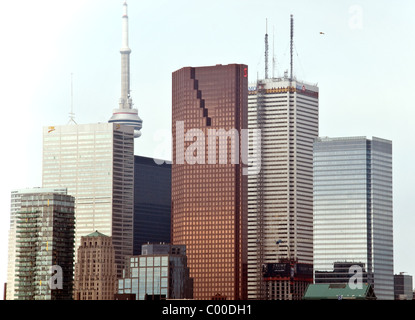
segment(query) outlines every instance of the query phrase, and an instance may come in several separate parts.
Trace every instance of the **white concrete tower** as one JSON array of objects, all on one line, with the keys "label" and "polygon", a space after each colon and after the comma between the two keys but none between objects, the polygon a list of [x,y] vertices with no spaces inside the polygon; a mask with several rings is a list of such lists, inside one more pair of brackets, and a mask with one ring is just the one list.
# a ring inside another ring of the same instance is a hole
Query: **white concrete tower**
[{"label": "white concrete tower", "polygon": [[121,56],[121,97],[119,103],[119,108],[113,110],[113,114],[109,122],[112,123],[117,123],[134,127],[134,137],[136,138],[141,136],[142,121],[138,114],[138,110],[133,108],[132,99],[130,95],[130,56],[131,50],[128,43],[128,8],[126,0],[123,5],[122,28],[122,46],[120,50]]}]

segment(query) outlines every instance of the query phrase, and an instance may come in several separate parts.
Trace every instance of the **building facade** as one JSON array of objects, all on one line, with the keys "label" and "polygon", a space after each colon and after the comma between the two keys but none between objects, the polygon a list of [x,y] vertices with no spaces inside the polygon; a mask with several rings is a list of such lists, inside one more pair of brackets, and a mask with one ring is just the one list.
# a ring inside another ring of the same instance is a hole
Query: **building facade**
[{"label": "building facade", "polygon": [[167,163],[156,163],[157,159],[154,159],[135,155],[134,160],[134,246],[133,255],[141,255],[141,245],[148,243],[157,243],[161,242],[170,243],[171,239],[171,164]]},{"label": "building facade", "polygon": [[50,127],[45,127],[43,133],[43,187],[65,187],[76,200],[76,213],[75,248],[79,247],[81,238],[97,230],[112,237],[119,277],[121,275],[124,256],[133,254],[133,224],[134,204],[133,200],[134,182],[134,153],[133,134],[134,128],[110,123],[80,125],[74,124]]},{"label": "building facade", "polygon": [[116,293],[117,277],[117,271],[115,261],[115,253],[111,237],[105,235],[97,231],[81,238],[81,246],[78,248],[77,261],[75,265],[74,290],[74,300],[113,300]]},{"label": "building facade", "polygon": [[19,300],[71,300],[73,289],[74,226],[75,218],[74,210],[75,202],[73,197],[65,194],[49,192],[45,190],[33,189],[32,193],[27,191],[20,195],[20,207],[16,213],[15,219],[16,231],[16,239],[14,299]]},{"label": "building facade", "polygon": [[21,209],[21,199],[22,195],[26,194],[37,193],[57,193],[66,194],[67,192],[66,188],[52,189],[33,188],[23,189],[13,190],[11,193],[11,202],[10,221],[10,225],[8,237],[8,257],[7,280],[7,286],[5,291],[5,295],[7,300],[13,300],[15,297],[14,285],[15,283],[15,274],[16,252],[16,222],[17,214]]},{"label": "building facade", "polygon": [[413,291],[413,278],[411,275],[407,275],[403,273],[398,274],[394,275],[394,290],[395,300],[413,300],[414,296]]},{"label": "building facade", "polygon": [[294,260],[281,259],[276,263],[272,263],[264,264],[263,269],[263,279],[265,283],[265,300],[302,300],[308,286],[313,283],[313,268],[312,264],[300,263]]},{"label": "building facade", "polygon": [[[319,274],[325,275],[333,270],[335,263],[341,262],[356,264],[355,270],[364,265],[361,271],[367,272],[367,282],[371,284],[378,299],[394,299],[393,288],[394,284],[393,273],[393,203],[392,180],[392,141],[372,137],[371,141],[365,137],[348,137],[344,138],[317,138],[314,145],[314,266],[316,283],[325,279],[319,279]],[[350,276],[355,275],[350,271]]]},{"label": "building facade", "polygon": [[[313,238],[312,234],[313,224],[313,143],[318,134],[319,126],[318,121],[319,91],[318,86],[284,77],[261,80],[249,85],[248,110],[248,126],[250,130],[250,162],[254,165],[248,177],[248,299],[267,299],[265,283],[262,276],[262,265],[267,264],[278,263],[281,258],[309,264],[313,263]],[[260,132],[260,136],[255,136],[254,131]]]},{"label": "building facade", "polygon": [[218,294],[231,300],[246,298],[246,213],[247,175],[245,175],[245,165],[241,160],[242,148],[247,147],[240,138],[247,127],[248,70],[246,65],[233,64],[202,67],[186,67],[173,72],[172,99],[173,161],[172,166],[172,243],[186,245],[190,275],[194,280],[194,299],[210,299]]},{"label": "building facade", "polygon": [[189,270],[187,264],[186,247],[182,245],[160,244],[147,244],[142,246],[142,254],[137,256],[132,256],[127,259],[126,268],[124,272],[123,278],[118,280],[118,295],[122,296],[130,294],[135,294],[137,300],[153,300],[176,299],[193,299],[193,284],[192,280],[189,276]]}]

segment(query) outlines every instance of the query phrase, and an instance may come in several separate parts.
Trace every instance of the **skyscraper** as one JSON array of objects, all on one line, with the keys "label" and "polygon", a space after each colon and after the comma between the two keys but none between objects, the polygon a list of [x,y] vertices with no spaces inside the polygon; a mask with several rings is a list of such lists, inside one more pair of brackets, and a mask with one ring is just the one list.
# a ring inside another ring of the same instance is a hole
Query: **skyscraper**
[{"label": "skyscraper", "polygon": [[16,254],[15,277],[15,300],[71,300],[73,289],[74,228],[74,197],[67,195],[34,189],[32,193],[26,192],[20,196],[20,208],[16,215]]},{"label": "skyscraper", "polygon": [[26,189],[13,190],[11,193],[11,204],[10,221],[10,225],[8,243],[8,262],[7,277],[7,281],[6,300],[13,300],[15,297],[15,271],[16,261],[16,221],[18,213],[21,211],[22,200],[22,196],[26,194],[41,193],[52,193],[67,194],[66,188],[53,189],[33,188]]},{"label": "skyscraper", "polygon": [[365,137],[346,137],[344,138],[317,138],[314,145],[314,260],[315,282],[334,281],[326,277],[338,262],[355,265],[353,270],[345,272],[350,278],[359,267],[364,266],[361,270],[367,280],[371,284],[378,299],[394,299],[393,248],[393,205],[392,182],[392,142],[387,140],[374,137],[370,140]]},{"label": "skyscraper", "polygon": [[115,253],[111,237],[105,235],[97,231],[81,238],[81,244],[77,250],[78,252],[75,266],[74,287],[74,300],[113,300],[116,292],[117,271],[115,261]]},{"label": "skyscraper", "polygon": [[119,274],[121,275],[124,256],[133,254],[133,200],[134,178],[134,155],[133,134],[134,128],[112,123],[77,125],[73,124],[53,127],[45,127],[43,133],[43,187],[66,187],[69,194],[75,197],[76,205],[76,212],[75,247],[79,248],[81,236],[85,236],[97,230],[112,237],[115,250],[115,257]]},{"label": "skyscraper", "polygon": [[238,64],[201,67],[186,67],[173,72],[172,103],[173,157],[172,172],[172,243],[186,245],[190,275],[194,280],[194,299],[210,299],[217,295],[231,299],[246,298],[246,213],[247,177],[244,173],[244,164],[241,160],[241,151],[243,147],[242,130],[247,129],[247,66]]},{"label": "skyscraper", "polygon": [[157,164],[155,159],[139,156],[134,156],[134,253],[135,256],[141,254],[141,246],[147,242],[156,243],[164,242],[169,244],[171,240],[171,164],[167,163],[163,163]]},{"label": "skyscraper", "polygon": [[260,139],[250,136],[250,152],[260,153],[260,168],[248,177],[248,299],[266,299],[262,267],[272,263],[278,263],[280,259],[297,260],[295,262],[312,264],[313,258],[313,245],[312,240],[313,216],[313,141],[318,135],[318,117],[319,91],[316,85],[289,78],[287,74],[283,77],[266,79],[249,84],[248,113],[248,125],[251,135],[253,130],[261,132]]}]

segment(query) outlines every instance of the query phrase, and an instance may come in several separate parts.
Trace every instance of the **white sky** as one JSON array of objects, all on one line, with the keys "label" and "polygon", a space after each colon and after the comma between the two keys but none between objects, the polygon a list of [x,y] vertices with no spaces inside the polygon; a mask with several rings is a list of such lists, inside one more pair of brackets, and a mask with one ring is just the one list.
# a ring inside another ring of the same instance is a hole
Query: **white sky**
[{"label": "white sky", "polygon": [[[234,63],[243,63],[249,66],[249,81],[264,77],[264,44],[265,22],[267,18],[271,55],[273,40],[277,62],[275,74],[280,76],[289,66],[289,32],[290,14],[294,14],[294,72],[298,79],[318,84],[320,91],[320,136],[374,136],[393,140],[394,189],[394,239],[395,273],[406,272],[415,277],[415,258],[412,246],[415,221],[412,205],[414,173],[415,143],[413,130],[415,123],[414,57],[415,49],[415,1],[357,0],[353,1],[293,0],[287,1],[265,0],[252,1],[244,0],[165,0],[145,1],[129,0],[132,97],[143,123],[142,135],[136,142],[135,154],[170,159],[171,101],[171,73],[185,66],[199,66]],[[120,97],[120,61],[122,0],[30,0],[8,1],[1,0],[0,5],[0,99],[3,121],[0,131],[2,139],[2,158],[0,191],[0,293],[3,298],[3,285],[7,277],[7,240],[10,210],[10,191],[14,189],[41,186],[42,126],[67,124],[71,105],[71,72],[73,76],[75,120],[79,123],[107,122]]]}]

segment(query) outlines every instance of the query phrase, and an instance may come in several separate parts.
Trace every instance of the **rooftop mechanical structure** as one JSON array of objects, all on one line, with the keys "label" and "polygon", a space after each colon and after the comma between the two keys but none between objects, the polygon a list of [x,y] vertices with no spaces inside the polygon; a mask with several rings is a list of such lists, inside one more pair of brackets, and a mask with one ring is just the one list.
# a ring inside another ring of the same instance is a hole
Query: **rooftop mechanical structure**
[{"label": "rooftop mechanical structure", "polygon": [[130,59],[131,49],[129,48],[128,37],[128,8],[126,0],[123,5],[122,28],[122,46],[120,50],[121,56],[121,97],[119,101],[119,108],[113,110],[113,114],[108,123],[115,123],[134,127],[134,138],[137,138],[141,136],[142,121],[138,114],[138,110],[133,108],[133,103],[130,94]]}]

